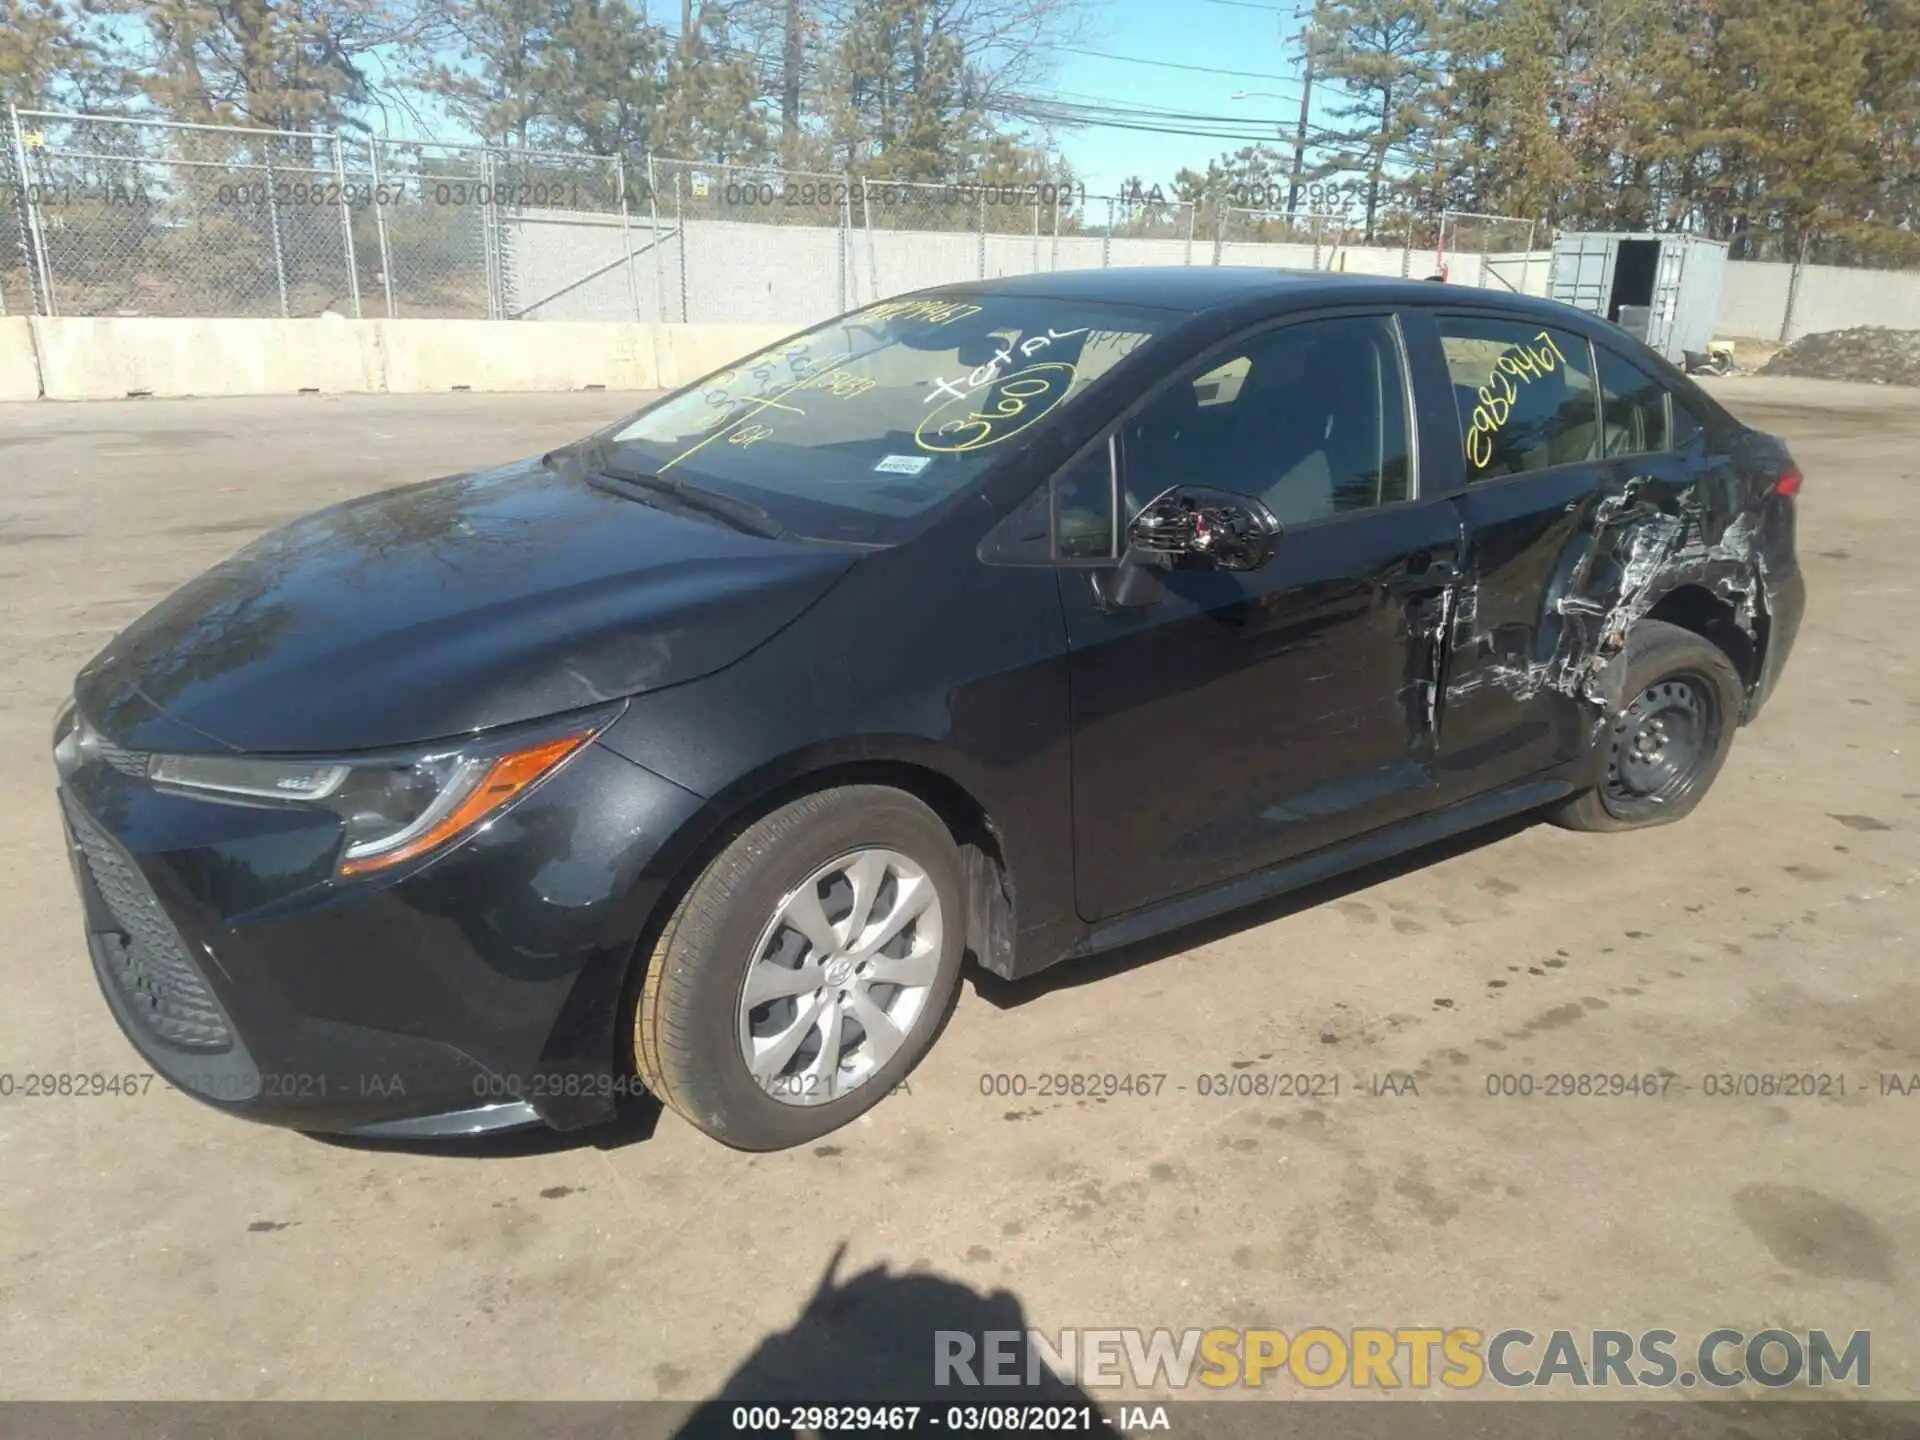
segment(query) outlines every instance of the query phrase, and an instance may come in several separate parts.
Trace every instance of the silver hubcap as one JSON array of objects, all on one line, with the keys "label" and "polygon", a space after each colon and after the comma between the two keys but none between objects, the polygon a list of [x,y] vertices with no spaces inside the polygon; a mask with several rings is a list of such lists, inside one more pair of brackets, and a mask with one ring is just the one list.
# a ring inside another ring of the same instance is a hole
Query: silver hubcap
[{"label": "silver hubcap", "polygon": [[816,1105],[841,1097],[866,1082],[894,1056],[926,1012],[942,946],[942,911],[930,877],[908,857],[889,850],[863,849],[826,863],[782,899],[755,945],[739,1001],[739,1040],[743,1059],[758,1085],[785,1104]]}]

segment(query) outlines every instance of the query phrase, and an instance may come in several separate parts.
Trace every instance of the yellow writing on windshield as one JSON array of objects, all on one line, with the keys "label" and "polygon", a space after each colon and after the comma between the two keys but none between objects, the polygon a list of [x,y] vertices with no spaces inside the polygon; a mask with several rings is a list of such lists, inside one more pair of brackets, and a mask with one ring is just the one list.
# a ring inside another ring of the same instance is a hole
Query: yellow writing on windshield
[{"label": "yellow writing on windshield", "polygon": [[960,302],[923,299],[884,302],[859,313],[859,318],[865,320],[908,319],[924,320],[935,325],[944,325],[980,313],[982,306]]},{"label": "yellow writing on windshield", "polygon": [[[728,437],[731,432],[738,433],[745,425],[770,409],[805,415],[804,411],[797,406],[779,403],[789,394],[805,385],[808,381],[802,378],[770,397],[745,397],[733,403],[742,408],[739,413],[728,416],[698,441],[674,456],[659,468],[662,473],[685,460],[706,446],[723,437]],[[765,438],[758,434],[754,439]]]},{"label": "yellow writing on windshield", "polygon": [[833,369],[812,377],[802,388],[809,391],[823,391],[837,398],[852,398],[875,388],[877,382],[870,377],[856,375],[841,369]]},{"label": "yellow writing on windshield", "polygon": [[1466,438],[1466,456],[1475,470],[1485,469],[1493,459],[1496,435],[1509,420],[1522,388],[1568,364],[1549,332],[1544,329],[1533,338],[1542,343],[1531,347],[1524,343],[1511,346],[1497,358],[1485,384],[1480,385]]}]

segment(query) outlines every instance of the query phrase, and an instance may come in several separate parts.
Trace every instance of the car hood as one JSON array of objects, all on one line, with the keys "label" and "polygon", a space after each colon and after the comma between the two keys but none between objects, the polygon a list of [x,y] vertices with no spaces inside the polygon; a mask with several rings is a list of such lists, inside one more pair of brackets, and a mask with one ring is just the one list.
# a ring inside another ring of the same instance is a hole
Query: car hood
[{"label": "car hood", "polygon": [[288,752],[348,751],[403,744],[548,715],[697,678],[732,663],[792,622],[856,562],[850,552],[814,543],[766,539],[601,490],[533,461],[352,500],[273,531],[177,591],[120,635],[82,671],[75,688],[80,710],[108,739],[127,748]]}]

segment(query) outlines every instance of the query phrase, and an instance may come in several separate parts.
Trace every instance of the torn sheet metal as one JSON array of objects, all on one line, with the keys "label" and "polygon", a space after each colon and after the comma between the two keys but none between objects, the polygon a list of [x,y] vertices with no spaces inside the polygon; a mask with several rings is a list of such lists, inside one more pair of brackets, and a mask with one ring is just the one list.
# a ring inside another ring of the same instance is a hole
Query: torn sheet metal
[{"label": "torn sheet metal", "polygon": [[[1758,542],[1759,516],[1742,510],[1712,542],[1707,539],[1708,518],[1698,484],[1679,493],[1665,509],[1649,494],[1659,482],[1643,478],[1597,501],[1588,532],[1591,538],[1561,593],[1548,604],[1558,622],[1552,655],[1529,664],[1489,663],[1446,691],[1451,700],[1491,685],[1524,700],[1548,689],[1594,705],[1600,723],[1623,707],[1624,667],[1614,665],[1633,627],[1679,586],[1696,585],[1728,602],[1740,631],[1757,641],[1757,625],[1768,608],[1766,567]],[[1461,654],[1488,653],[1496,648],[1476,627],[1476,591],[1468,586],[1455,607],[1454,645]]]}]

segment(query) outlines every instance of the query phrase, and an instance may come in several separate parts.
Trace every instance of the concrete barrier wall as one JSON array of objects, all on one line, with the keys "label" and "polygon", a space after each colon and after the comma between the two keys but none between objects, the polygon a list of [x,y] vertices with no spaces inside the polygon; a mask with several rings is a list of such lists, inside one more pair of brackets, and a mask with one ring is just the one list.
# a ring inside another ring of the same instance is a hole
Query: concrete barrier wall
[{"label": "concrete barrier wall", "polygon": [[298,319],[41,318],[0,319],[0,399],[61,399],[314,393],[534,392],[589,389],[632,390],[676,387],[792,333],[787,325],[667,325],[594,322],[533,324],[477,321]]},{"label": "concrete barrier wall", "polygon": [[661,388],[655,325],[561,322],[533,325],[506,322],[381,320],[370,322],[385,356],[385,389],[390,393],[419,393],[461,389],[516,392],[589,389],[630,390]]},{"label": "concrete barrier wall", "polygon": [[30,321],[38,348],[43,392],[51,399],[119,398],[130,395],[166,396],[319,393],[373,393],[383,388],[379,343],[372,325],[342,321],[263,319],[35,318]]},{"label": "concrete barrier wall", "polygon": [[[542,323],[436,320],[72,318],[0,317],[0,402],[21,400],[314,393],[532,392],[587,389],[630,390],[677,387],[793,333],[793,324],[550,321]],[[1823,266],[1785,264],[1732,261],[1726,270],[1717,335],[1779,340],[1792,303],[1787,340],[1818,331],[1870,324],[1912,326],[1920,322],[1920,273],[1862,271]],[[1511,287],[1535,290],[1544,286],[1545,264],[1515,270],[1515,256],[1489,257],[1489,268]],[[1098,263],[1098,238],[1044,236],[1040,242],[1050,254],[1057,244],[1061,263]],[[1169,261],[1182,241],[1131,241],[1142,253],[1125,257]],[[1348,270],[1374,270],[1372,251],[1346,251]],[[988,237],[1009,250],[1033,248],[1030,237]],[[1229,264],[1254,246],[1224,245]],[[1310,264],[1311,250],[1304,248],[1280,259]],[[879,254],[883,278],[891,257],[883,244]],[[1382,251],[1380,269],[1399,257]]]},{"label": "concrete barrier wall", "polygon": [[0,317],[0,402],[37,399],[40,393],[40,376],[29,319],[22,317]]}]

